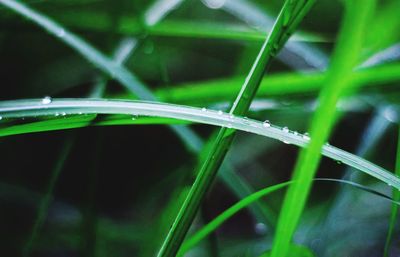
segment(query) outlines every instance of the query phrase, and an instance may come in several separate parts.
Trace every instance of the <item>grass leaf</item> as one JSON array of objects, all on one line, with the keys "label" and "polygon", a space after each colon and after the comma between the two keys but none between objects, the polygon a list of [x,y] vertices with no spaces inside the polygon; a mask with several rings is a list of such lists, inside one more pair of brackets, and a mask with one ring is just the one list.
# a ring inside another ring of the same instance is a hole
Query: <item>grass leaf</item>
[{"label": "grass leaf", "polygon": [[[263,136],[283,142],[301,147],[307,146],[310,141],[309,137],[274,125],[266,126],[264,122],[254,120],[235,116],[217,111],[209,110],[205,111],[199,108],[182,106],[162,103],[157,103],[138,101],[130,101],[104,100],[97,99],[93,100],[83,99],[55,99],[49,104],[43,104],[41,99],[34,100],[24,100],[0,101],[0,115],[3,119],[12,118],[34,118],[40,116],[49,116],[54,117],[56,113],[64,112],[66,115],[79,114],[114,114],[137,115],[185,120],[199,123],[231,128]],[[400,189],[400,179],[392,174],[392,173],[357,156],[330,145],[324,145],[321,151],[322,155],[341,162],[372,176],[388,184],[397,189]]]},{"label": "grass leaf", "polygon": [[[267,187],[256,192],[241,200],[220,214],[210,222],[204,226],[198,231],[193,235],[188,238],[183,244],[178,256],[182,256],[189,250],[195,246],[209,234],[219,228],[223,223],[243,209],[255,201],[272,193],[281,189],[285,188],[290,185],[296,183],[294,180],[286,182]],[[316,178],[312,181],[319,182],[333,182],[351,186],[352,187],[359,189],[377,196],[392,202],[394,206],[400,205],[399,199],[393,199],[388,196],[369,188],[354,182],[338,179],[334,179]]]},{"label": "grass leaf", "polygon": [[[177,85],[172,86],[167,89],[161,88],[155,92],[159,99],[167,102],[187,104],[198,104],[213,103],[219,101],[227,101],[233,98],[235,94],[240,88],[240,84],[244,77],[233,77],[231,78],[221,79]],[[306,95],[313,95],[317,94],[324,84],[328,73],[319,73],[301,74],[290,72],[291,73],[272,74],[263,78],[256,96],[259,97],[292,97]],[[355,70],[351,75],[352,83],[344,90],[350,91],[356,87],[360,87],[365,90],[374,89],[384,84],[390,87],[397,87],[397,83],[392,83],[400,80],[400,63],[394,63],[374,67]],[[118,98],[123,98],[128,96],[118,96]]]},{"label": "grass leaf", "polygon": [[[197,173],[196,178],[174,222],[171,227],[167,236],[163,243],[157,256],[162,257],[171,257],[176,255],[192,223],[202,201],[205,195],[208,191],[215,177],[234,138],[235,130],[227,128],[222,128],[218,133],[217,137],[214,141],[213,146],[204,162]],[[244,115],[247,111],[257,91],[266,68],[270,63],[271,60],[284,45],[299,23],[311,7],[313,1],[307,1],[306,7],[302,7],[297,16],[293,16],[289,21],[284,21],[285,14],[288,12],[291,1],[286,1],[273,27],[271,32],[265,41],[237,97],[230,110],[230,115]]]},{"label": "grass leaf", "polygon": [[292,175],[293,179],[299,182],[290,186],[286,195],[280,214],[273,245],[271,257],[282,257],[287,256],[289,246],[303,210],[311,187],[312,181],[319,164],[321,156],[320,152],[323,145],[327,140],[335,122],[335,117],[336,105],[345,88],[351,83],[351,72],[357,63],[362,44],[367,23],[375,5],[375,1],[371,0],[366,1],[356,0],[346,2],[346,11],[339,39],[335,49],[333,60],[319,98],[319,105],[312,121],[310,130],[311,138],[310,144],[305,150],[301,152]]},{"label": "grass leaf", "polygon": [[[146,100],[156,100],[156,98],[150,90],[137,78],[118,61],[110,59],[81,38],[69,31],[59,24],[42,14],[23,4],[13,0],[0,0],[0,3],[8,7],[23,16],[31,20],[51,34],[57,37],[63,42],[82,55],[86,59],[98,68],[116,80],[128,89],[132,93],[141,99]],[[172,124],[170,127],[182,141],[190,152],[197,154],[201,149],[203,145],[202,139],[189,128],[184,126],[179,126]],[[238,187],[234,191],[241,193],[240,197],[247,194],[246,188]],[[70,126],[84,126],[85,123],[75,123]],[[49,131],[57,127],[48,127]],[[241,180],[241,177],[236,177],[236,180]],[[230,175],[235,177],[235,172]],[[43,127],[44,124],[38,124]],[[27,129],[23,127],[18,129]],[[238,185],[242,185],[245,183],[237,184]],[[15,131],[15,127],[12,131]]]}]

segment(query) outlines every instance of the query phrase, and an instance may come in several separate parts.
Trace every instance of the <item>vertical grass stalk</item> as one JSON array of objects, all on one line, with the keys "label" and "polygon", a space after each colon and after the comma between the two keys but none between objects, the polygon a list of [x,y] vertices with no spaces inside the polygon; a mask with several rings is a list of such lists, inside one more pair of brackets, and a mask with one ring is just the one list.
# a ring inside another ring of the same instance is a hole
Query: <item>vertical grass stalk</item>
[{"label": "vertical grass stalk", "polygon": [[350,0],[345,2],[346,6],[345,14],[337,44],[335,48],[331,67],[329,68],[325,84],[319,96],[319,105],[315,114],[312,120],[310,128],[311,140],[307,148],[301,152],[295,167],[292,178],[298,182],[290,186],[287,193],[281,210],[271,253],[272,257],[287,257],[290,244],[304,208],[312,183],[321,158],[321,150],[323,145],[327,140],[332,129],[335,123],[336,105],[347,86],[351,85],[351,73],[358,60],[369,18],[375,7],[375,0]]},{"label": "vertical grass stalk", "polygon": [[[235,130],[228,128],[221,128],[206,159],[200,168],[195,180],[181,208],[164,241],[158,254],[159,257],[171,257],[176,255],[192,223],[201,203],[209,189],[215,177],[234,138]],[[265,70],[273,58],[286,42],[301,20],[312,6],[313,1],[297,1],[287,0],[280,12],[271,32],[266,39],[237,97],[230,110],[230,114],[240,116],[246,114],[259,86]],[[301,4],[301,8],[297,16],[293,16],[292,7],[294,5]]]}]

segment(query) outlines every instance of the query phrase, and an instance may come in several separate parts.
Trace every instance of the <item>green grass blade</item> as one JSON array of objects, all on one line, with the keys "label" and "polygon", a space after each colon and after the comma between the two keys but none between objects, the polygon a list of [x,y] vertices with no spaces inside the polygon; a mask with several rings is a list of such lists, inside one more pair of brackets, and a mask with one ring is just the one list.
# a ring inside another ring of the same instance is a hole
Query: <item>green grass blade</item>
[{"label": "green grass blade", "polygon": [[[395,226],[397,221],[398,211],[398,205],[394,204],[392,204],[390,219],[389,227],[388,231],[384,248],[384,255],[385,257],[389,256],[389,252],[393,236]],[[398,137],[397,150],[396,159],[395,175],[400,175],[400,130],[399,128]],[[399,190],[393,190],[392,194],[395,201],[399,201],[400,199],[400,194]]]},{"label": "green grass blade", "polygon": [[[40,26],[47,30],[51,34],[57,37],[75,50],[100,69],[115,79],[140,98],[146,100],[156,100],[155,96],[131,73],[119,62],[110,59],[96,49],[80,38],[64,28],[59,24],[45,16],[22,4],[12,0],[1,0],[0,3],[10,8],[20,14],[30,19]],[[181,138],[187,148],[191,151],[196,153],[199,152],[203,144],[201,138],[188,128],[183,126],[174,125],[170,125],[171,129]],[[49,129],[53,129],[54,127],[49,127]],[[80,125],[86,125],[85,123],[81,124]],[[44,124],[38,124],[42,126]],[[71,124],[72,129],[73,124]]]},{"label": "green grass blade", "polygon": [[288,253],[288,248],[290,244],[306,202],[311,187],[312,181],[318,166],[321,157],[320,153],[323,145],[327,140],[330,133],[334,125],[336,105],[340,97],[343,93],[343,89],[351,82],[350,75],[358,60],[367,24],[370,15],[374,9],[375,3],[373,0],[364,1],[358,0],[346,1],[346,11],[338,43],[335,49],[334,57],[325,82],[326,84],[321,91],[319,99],[319,106],[313,118],[310,129],[311,139],[309,146],[301,152],[293,173],[293,179],[299,182],[290,186],[286,195],[280,215],[272,250],[272,257],[285,257]]},{"label": "green grass blade", "polygon": [[192,248],[211,233],[217,229],[221,224],[241,210],[260,198],[276,191],[287,186],[293,182],[285,182],[265,188],[250,195],[244,198],[234,205],[219,215],[215,218],[209,223],[203,227],[192,236],[191,236],[183,243],[181,248],[176,256],[183,256],[186,252]]},{"label": "green grass blade", "polygon": [[[86,59],[98,68],[119,82],[138,97],[144,100],[156,100],[156,99],[152,92],[145,87],[144,84],[122,65],[120,63],[109,58],[79,37],[69,31],[53,20],[21,3],[11,0],[0,0],[0,3],[6,6],[21,15],[31,20],[41,27],[48,31],[52,35],[56,36],[63,42],[82,55]],[[178,127],[172,124],[172,129],[181,137],[188,149],[195,152],[202,148],[201,147],[200,138],[187,128],[183,127]]]},{"label": "green grass blade", "polygon": [[[299,64],[296,60],[300,60],[310,66],[319,70],[323,70],[327,67],[328,60],[327,56],[314,45],[312,47],[303,42],[299,42],[295,40],[296,36],[303,33],[297,31],[285,46],[285,52],[277,56],[278,59],[295,70],[304,68],[303,64]],[[275,17],[267,12],[269,11],[261,8],[260,8],[259,4],[251,1],[241,0],[232,0],[224,2],[220,9],[251,26],[257,28],[271,28],[274,23]],[[307,36],[315,37],[327,40],[330,42],[333,40],[325,37],[320,37],[314,33]],[[312,38],[306,40],[309,41],[313,41]]]},{"label": "green grass blade", "polygon": [[[222,128],[219,132],[212,148],[208,154],[207,158],[202,165],[191,188],[187,197],[158,253],[159,257],[171,257],[176,255],[190,227],[202,201],[205,195],[208,191],[227,152],[234,138],[234,130],[226,128]],[[271,32],[265,41],[237,97],[230,110],[230,115],[244,115],[247,111],[256,93],[266,68],[272,59],[287,40],[298,23],[297,17],[294,17],[294,21],[284,22],[282,18],[287,11],[290,1],[286,1]],[[306,11],[301,13],[301,20],[312,5],[306,7]]]},{"label": "green grass blade", "polygon": [[[151,91],[146,88],[140,81],[117,60],[111,60],[96,49],[80,38],[64,28],[59,24],[42,14],[24,5],[13,0],[0,0],[1,3],[15,11],[19,14],[30,19],[53,35],[58,37],[63,42],[75,50],[101,70],[115,79],[128,89],[128,90],[141,99],[146,100],[155,100],[156,98]],[[194,153],[198,153],[204,144],[199,136],[194,133],[190,128],[184,126],[180,126],[172,124],[170,127],[178,136],[186,146],[188,150]],[[246,194],[245,188],[237,188],[236,191],[240,191],[242,196]],[[79,124],[75,123],[70,125],[81,126],[87,125],[84,123]],[[160,17],[152,15],[157,19]],[[164,12],[167,10],[161,10]],[[45,124],[39,124],[43,126]],[[50,127],[53,129],[56,127]],[[235,176],[234,172],[232,175]]]},{"label": "green grass blade", "polygon": [[[301,147],[307,146],[309,142],[309,138],[304,135],[283,129],[275,125],[267,126],[262,122],[250,119],[230,115],[232,114],[209,110],[205,111],[199,108],[182,106],[162,103],[156,103],[136,101],[131,101],[74,99],[54,99],[50,104],[43,104],[41,99],[34,100],[24,100],[0,101],[0,115],[3,119],[2,122],[8,118],[33,118],[41,116],[49,116],[53,117],[57,113],[64,112],[68,115],[77,114],[112,114],[135,115],[158,117],[185,120],[199,123],[231,128],[263,136],[283,142]],[[323,155],[341,162],[372,176],[388,184],[397,189],[400,189],[400,179],[392,174],[392,173],[357,156],[330,145],[324,145],[321,151]]]},{"label": "green grass blade", "polygon": [[[231,190],[237,195],[239,199],[242,199],[249,195],[255,191],[249,183],[242,179],[237,175],[235,176],[233,172],[233,168],[224,163],[219,172],[218,171],[218,175],[225,184],[230,186]],[[276,225],[277,215],[275,211],[267,205],[260,202],[256,202],[249,206],[249,210],[252,212],[256,220],[272,228]]]},{"label": "green grass blade", "polygon": [[[182,256],[189,250],[195,246],[209,234],[219,228],[222,224],[241,210],[245,208],[249,205],[261,198],[295,183],[293,180],[286,182],[267,187],[256,192],[241,200],[220,214],[210,222],[204,226],[198,231],[193,235],[188,238],[183,244],[179,252],[178,256]],[[332,182],[339,183],[353,187],[383,198],[384,199],[392,202],[394,206],[398,206],[400,203],[398,199],[393,199],[388,196],[369,188],[354,182],[338,179],[333,179],[317,178],[313,181]]]},{"label": "green grass blade", "polygon": [[[172,86],[167,89],[161,88],[155,92],[159,99],[168,102],[190,104],[198,104],[211,103],[219,101],[227,101],[233,98],[235,94],[240,88],[240,84],[244,77],[234,77],[232,78],[220,79]],[[323,87],[327,74],[325,73],[319,73],[301,74],[289,73],[274,74],[263,78],[261,82],[257,97],[281,97],[279,96],[292,97],[302,95],[315,95]],[[350,91],[358,85],[364,89],[375,88],[387,84],[388,87],[397,87],[396,81],[400,80],[400,63],[394,63],[374,67],[356,70],[351,75],[352,83],[344,90]]]}]

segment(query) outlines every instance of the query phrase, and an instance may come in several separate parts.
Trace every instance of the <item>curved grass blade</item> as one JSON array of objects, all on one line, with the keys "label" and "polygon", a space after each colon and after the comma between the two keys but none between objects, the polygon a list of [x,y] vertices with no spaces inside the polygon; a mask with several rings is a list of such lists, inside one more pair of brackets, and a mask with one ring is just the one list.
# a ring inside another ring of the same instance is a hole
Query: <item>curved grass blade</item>
[{"label": "curved grass blade", "polygon": [[[235,132],[233,129],[221,128],[207,157],[200,167],[195,180],[188,194],[159,251],[157,256],[162,257],[171,257],[176,255],[192,223],[202,201],[205,195],[208,191],[217,173],[234,138]],[[230,110],[230,115],[244,115],[247,111],[256,93],[263,75],[267,66],[273,58],[286,42],[294,30],[307,12],[311,8],[311,4],[301,11],[299,16],[296,16],[288,22],[284,22],[283,18],[289,7],[290,1],[286,1],[273,27],[271,32],[266,39],[237,97]]]},{"label": "curved grass blade", "polygon": [[[14,0],[0,0],[0,3],[15,11],[17,13],[31,20],[54,36],[58,37],[62,41],[80,54],[95,66],[119,82],[138,97],[144,100],[157,100],[150,90],[146,88],[142,82],[137,78],[133,74],[117,61],[110,59],[92,46],[79,37],[64,28],[59,24],[42,14]],[[194,135],[192,131],[184,127],[178,127],[172,124],[171,128],[183,141],[190,150],[195,152],[201,148],[200,138]]]},{"label": "curved grass blade", "polygon": [[[184,106],[161,103],[156,103],[140,101],[131,101],[74,99],[54,99],[50,104],[43,104],[41,99],[27,100],[0,101],[0,115],[4,120],[8,118],[30,118],[28,117],[50,116],[54,117],[56,113],[64,112],[68,115],[75,114],[113,114],[136,115],[169,118],[183,120],[205,124],[230,128],[264,136],[270,138],[301,147],[307,146],[310,141],[309,137],[271,124],[267,126],[265,123],[251,119],[243,118],[226,113],[216,111]],[[324,145],[321,151],[322,155],[341,162],[372,176],[400,190],[400,179],[388,171],[368,161],[357,156],[330,145]]]},{"label": "curved grass blade", "polygon": [[288,253],[288,249],[297,226],[312,184],[312,180],[318,167],[321,157],[321,149],[326,141],[335,123],[336,105],[345,88],[351,83],[351,73],[357,62],[366,30],[367,23],[375,5],[375,0],[352,0],[346,2],[346,10],[344,19],[338,42],[335,48],[334,57],[325,82],[326,84],[321,91],[319,99],[319,105],[311,123],[310,133],[312,138],[309,145],[305,150],[301,152],[292,175],[293,179],[299,182],[290,186],[286,195],[281,211],[276,231],[271,254],[272,257],[285,257]]},{"label": "curved grass blade", "polygon": [[[388,231],[384,248],[384,257],[385,257],[389,256],[389,252],[391,244],[395,226],[397,221],[398,211],[399,208],[398,205],[393,204],[391,210],[390,218],[389,227]],[[396,161],[395,174],[398,175],[400,174],[400,130],[399,128],[398,134],[397,153],[396,157]],[[392,192],[393,198],[396,202],[400,200],[400,194],[399,190],[393,190]]]},{"label": "curved grass blade", "polygon": [[[38,12],[24,5],[13,0],[0,0],[1,3],[15,11],[19,14],[31,20],[46,30],[51,34],[56,36],[66,44],[75,50],[101,70],[117,80],[131,92],[143,100],[154,100],[157,98],[144,85],[117,60],[112,60],[108,58],[96,49],[82,39],[65,29],[59,24],[53,21],[49,18]],[[199,153],[203,145],[203,142],[200,137],[193,132],[190,128],[184,126],[170,125],[170,128],[175,132],[185,145],[190,152]],[[152,17],[152,21],[155,22],[165,15],[167,10],[162,10],[163,13],[153,13]],[[238,188],[234,191],[241,192],[240,198],[247,194],[246,188]],[[237,176],[236,180],[241,180],[241,178]],[[230,175],[235,176],[235,172]]]},{"label": "curved grass blade", "polygon": [[[247,197],[241,200],[220,214],[210,222],[204,226],[198,231],[184,242],[177,256],[182,256],[189,250],[195,246],[209,234],[217,229],[226,221],[240,211],[259,199],[279,190],[285,188],[290,185],[297,182],[291,181],[286,182],[267,187],[258,191],[253,193]],[[392,202],[396,206],[400,206],[400,201],[392,198],[384,194],[362,185],[357,183],[345,180],[338,179],[320,178],[316,178],[312,181],[319,182],[332,182],[339,183],[353,187],[364,191],[370,193],[383,199]]]}]

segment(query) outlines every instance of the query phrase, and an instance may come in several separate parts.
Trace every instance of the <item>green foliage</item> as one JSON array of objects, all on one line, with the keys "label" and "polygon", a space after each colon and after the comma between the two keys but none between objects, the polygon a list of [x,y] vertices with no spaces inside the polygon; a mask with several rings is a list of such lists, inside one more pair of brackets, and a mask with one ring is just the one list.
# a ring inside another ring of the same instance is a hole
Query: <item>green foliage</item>
[{"label": "green foliage", "polygon": [[[292,0],[281,1],[215,0],[190,1],[178,0],[131,1],[63,0],[57,2],[0,0],[2,26],[0,46],[3,91],[0,103],[0,154],[2,161],[0,176],[0,227],[4,227],[0,236],[1,255],[18,256],[74,255],[79,256],[153,256],[214,256],[346,256],[393,255],[399,248],[393,242],[398,232],[397,216],[400,196],[399,141],[396,147],[391,124],[396,124],[397,134],[400,71],[398,1],[349,0],[340,2],[328,1]],[[342,178],[344,166],[360,174],[352,175],[348,170]],[[389,187],[393,187],[392,198],[387,196]],[[261,198],[272,193],[273,197]]]},{"label": "green foliage", "polygon": [[318,167],[321,157],[321,150],[324,143],[326,143],[335,123],[335,115],[337,102],[343,94],[344,89],[351,83],[350,75],[358,60],[367,26],[375,6],[375,1],[346,1],[346,11],[338,41],[330,68],[323,87],[319,96],[319,104],[310,126],[311,141],[305,150],[301,152],[292,176],[294,180],[299,181],[289,188],[284,201],[279,219],[273,246],[271,256],[275,257],[288,255],[289,246],[303,210],[311,187],[312,180]]}]

